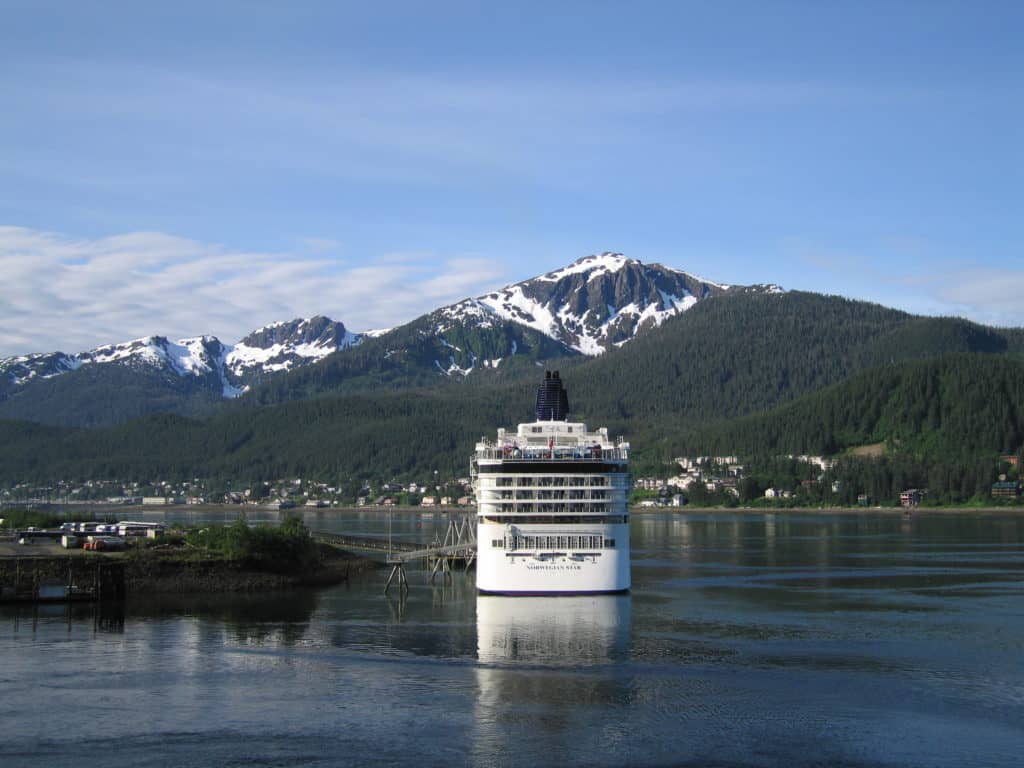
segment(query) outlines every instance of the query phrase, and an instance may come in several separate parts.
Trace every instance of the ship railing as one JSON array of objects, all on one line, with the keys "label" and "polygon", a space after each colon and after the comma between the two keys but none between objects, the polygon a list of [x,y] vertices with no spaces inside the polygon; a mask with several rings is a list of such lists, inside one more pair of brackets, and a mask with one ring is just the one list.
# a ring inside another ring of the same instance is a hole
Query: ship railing
[{"label": "ship railing", "polygon": [[475,455],[476,460],[543,461],[573,461],[586,460],[620,462],[628,461],[628,448],[620,446],[612,447],[590,446],[531,446],[523,447],[511,445],[489,445],[476,450]]},{"label": "ship railing", "polygon": [[496,487],[485,485],[478,489],[478,496],[484,500],[493,501],[533,500],[544,502],[559,503],[578,501],[611,501],[624,499],[629,488],[627,482],[592,487],[574,488],[567,490],[552,490],[544,488],[516,488]]}]

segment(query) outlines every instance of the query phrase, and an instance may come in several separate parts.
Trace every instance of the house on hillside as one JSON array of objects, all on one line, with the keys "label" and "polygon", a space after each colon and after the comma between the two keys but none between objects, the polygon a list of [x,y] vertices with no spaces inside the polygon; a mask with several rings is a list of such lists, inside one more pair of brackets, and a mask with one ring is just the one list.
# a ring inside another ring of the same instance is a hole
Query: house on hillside
[{"label": "house on hillside", "polygon": [[915,507],[919,505],[927,491],[919,489],[908,489],[900,493],[900,504],[904,507]]},{"label": "house on hillside", "polygon": [[1002,480],[994,483],[991,488],[991,494],[993,498],[1018,498],[1021,494],[1021,484],[1017,481],[1012,481]]}]

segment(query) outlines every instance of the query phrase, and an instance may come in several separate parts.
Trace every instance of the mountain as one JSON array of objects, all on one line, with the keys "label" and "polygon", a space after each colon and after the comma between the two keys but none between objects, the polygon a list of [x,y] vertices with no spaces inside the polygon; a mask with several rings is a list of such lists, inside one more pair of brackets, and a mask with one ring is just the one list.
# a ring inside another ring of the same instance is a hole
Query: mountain
[{"label": "mountain", "polygon": [[[583,258],[566,267],[446,309],[451,316],[491,316],[531,328],[582,354],[596,355],[629,341],[645,330],[659,325],[665,320],[689,309],[703,299],[737,290],[733,287],[710,282],[658,264],[647,265],[616,253],[605,253]],[[763,286],[763,290],[781,290],[774,286]],[[739,290],[756,290],[747,286]]]},{"label": "mountain", "polygon": [[318,361],[337,351],[356,345],[363,339],[363,335],[349,332],[342,323],[323,316],[316,316],[312,318],[278,322],[252,332],[232,347],[225,356],[224,362],[228,377],[244,390],[268,374],[288,370]]},{"label": "mountain", "polygon": [[471,376],[502,380],[528,374],[537,362],[599,355],[622,345],[708,298],[746,292],[777,292],[776,286],[735,287],[718,284],[656,264],[648,265],[612,252],[581,258],[567,267],[438,309],[390,331],[374,334],[351,334],[342,323],[320,316],[267,325],[230,346],[211,335],[174,342],[158,335],[71,355],[59,352],[0,360],[0,417],[82,426],[117,423],[153,410],[195,414],[215,405],[219,397],[234,398],[251,391],[250,399],[258,403],[280,402],[333,392],[439,385]]},{"label": "mountain", "polygon": [[684,433],[704,423],[764,411],[877,366],[959,352],[1014,355],[1024,353],[1024,330],[990,328],[954,318],[920,317],[868,303],[809,293],[783,291],[776,286],[726,286],[676,270],[608,253],[582,258],[567,267],[435,310],[387,332],[359,335],[324,317],[267,325],[231,347],[210,336],[173,343],[158,336],[75,355],[32,356],[0,362],[0,417],[74,426],[114,425],[153,411],[199,416],[224,407],[228,395],[233,411],[317,398],[427,388],[442,390],[438,397],[469,398],[469,389],[529,392],[539,367],[560,368],[574,379],[573,391],[587,414],[637,438],[649,450],[668,456]]},{"label": "mountain", "polygon": [[656,426],[637,443],[663,442],[707,422],[762,412],[837,383],[866,370],[908,361],[934,358],[953,353],[979,353],[1020,357],[1024,354],[1024,330],[985,327],[959,318],[922,317],[874,304],[818,294],[794,291],[785,293],[747,292],[706,301],[624,346],[588,363],[573,388],[578,401],[587,404],[587,413],[599,413],[632,435]]},{"label": "mountain", "polygon": [[783,293],[779,286],[726,286],[657,264],[646,264],[614,252],[581,258],[567,267],[438,309],[331,358],[272,380],[251,392],[251,398],[261,404],[289,401],[317,395],[445,384],[444,379],[472,380],[484,383],[532,376],[538,364],[568,364],[619,348],[710,298]]},{"label": "mountain", "polygon": [[72,355],[61,352],[28,355],[0,360],[0,415],[45,423],[90,426],[115,423],[153,411],[198,412],[226,398],[235,398],[270,375],[321,360],[333,352],[358,343],[362,337],[348,332],[342,323],[320,316],[278,323],[254,331],[235,345],[226,345],[214,336],[204,336],[173,342],[159,335],[101,347]]}]

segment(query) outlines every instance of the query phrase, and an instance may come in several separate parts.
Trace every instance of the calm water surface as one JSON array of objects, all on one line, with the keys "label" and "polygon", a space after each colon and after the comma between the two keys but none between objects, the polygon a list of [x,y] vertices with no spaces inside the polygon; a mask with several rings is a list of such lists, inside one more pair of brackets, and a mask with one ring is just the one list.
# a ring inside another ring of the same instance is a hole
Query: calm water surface
[{"label": "calm water surface", "polygon": [[[470,574],[431,588],[422,572],[411,572],[412,589],[404,602],[381,594],[387,570],[348,586],[267,596],[131,601],[120,611],[81,607],[4,608],[0,614],[0,766],[308,766],[357,765],[1015,766],[1024,764],[1024,517],[989,515],[743,515],[715,514],[634,515],[632,595],[596,598],[478,598]],[[307,514],[310,527],[386,535],[387,515]],[[423,541],[446,519],[440,515],[393,517],[393,535]]]}]

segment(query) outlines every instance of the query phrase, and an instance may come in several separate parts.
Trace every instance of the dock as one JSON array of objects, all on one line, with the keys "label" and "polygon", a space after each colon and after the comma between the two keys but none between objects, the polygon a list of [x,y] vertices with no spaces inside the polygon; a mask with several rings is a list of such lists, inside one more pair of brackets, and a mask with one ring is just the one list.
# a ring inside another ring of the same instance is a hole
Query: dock
[{"label": "dock", "polygon": [[69,555],[46,555],[38,556],[22,555],[0,559],[0,602],[9,603],[81,602],[86,601],[123,600],[125,596],[125,567],[123,561],[112,561]]},{"label": "dock", "polygon": [[406,565],[422,560],[430,565],[430,580],[432,584],[439,573],[445,578],[449,578],[454,568],[461,564],[467,571],[474,565],[477,551],[475,528],[475,515],[468,514],[450,518],[443,539],[436,533],[432,543],[426,547],[406,542],[396,542],[389,538],[344,535],[312,530],[311,535],[318,541],[343,548],[384,553],[386,557],[386,562],[393,567],[384,588],[386,594],[396,578],[400,590],[408,590],[408,579],[405,571]]}]

